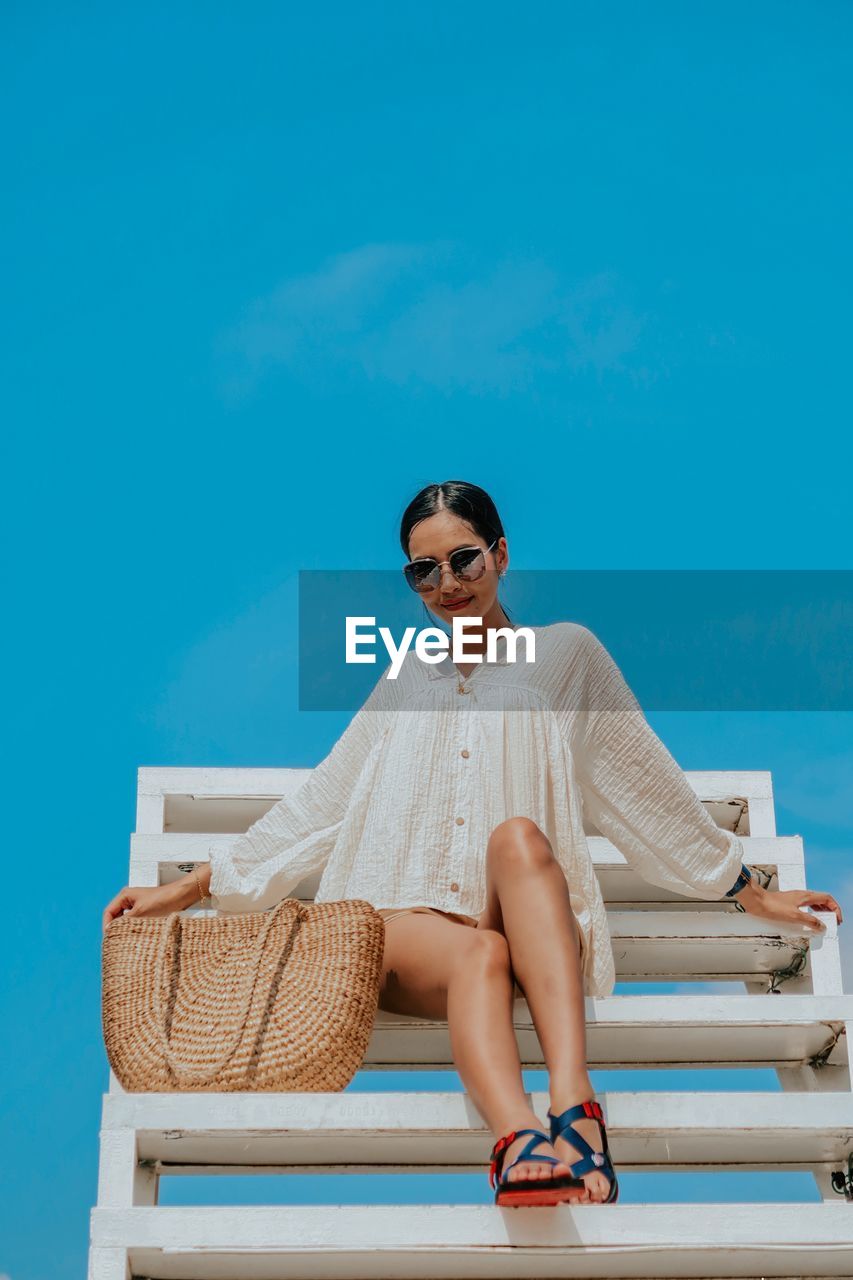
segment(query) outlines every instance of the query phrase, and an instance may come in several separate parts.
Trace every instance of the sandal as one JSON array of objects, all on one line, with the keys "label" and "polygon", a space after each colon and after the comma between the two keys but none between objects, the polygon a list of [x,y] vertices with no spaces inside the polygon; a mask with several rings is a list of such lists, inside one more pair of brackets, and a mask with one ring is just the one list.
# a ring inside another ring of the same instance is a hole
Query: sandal
[{"label": "sandal", "polygon": [[[608,1195],[604,1201],[589,1200],[593,1203],[617,1203],[619,1190],[618,1183],[610,1157],[607,1134],[602,1108],[596,1100],[590,1099],[567,1109],[555,1117],[549,1108],[547,1114],[550,1125],[550,1138],[552,1143],[561,1136],[581,1151],[581,1155],[574,1163],[567,1161],[575,1178],[589,1172],[601,1172],[611,1183]],[[599,1122],[603,1151],[595,1151],[573,1126],[573,1121],[584,1116],[591,1117]]]},{"label": "sandal", "polygon": [[[565,1162],[546,1154],[532,1154],[532,1149],[549,1138],[542,1129],[526,1128],[508,1133],[496,1142],[490,1154],[489,1183],[495,1190],[494,1204],[499,1205],[517,1206],[522,1205],[552,1205],[571,1200],[578,1200],[586,1190],[583,1180],[567,1175],[553,1176],[547,1179],[508,1179],[509,1171],[517,1164],[524,1161],[542,1161],[553,1165]],[[504,1169],[505,1151],[520,1134],[534,1135],[510,1164]]]}]

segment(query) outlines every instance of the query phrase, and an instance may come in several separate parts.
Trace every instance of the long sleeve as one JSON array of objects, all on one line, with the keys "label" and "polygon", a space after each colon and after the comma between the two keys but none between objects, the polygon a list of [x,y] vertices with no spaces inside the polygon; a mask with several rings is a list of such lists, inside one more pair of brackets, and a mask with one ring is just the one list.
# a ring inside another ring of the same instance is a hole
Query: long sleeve
[{"label": "long sleeve", "polygon": [[744,856],[742,841],[735,834],[719,828],[694,792],[676,761],[649,725],[635,697],[610,653],[590,630],[574,625],[570,659],[560,702],[568,711],[568,732],[585,814],[647,881],[689,896],[709,900],[722,899],[737,879]]},{"label": "long sleeve", "polygon": [[292,795],[284,797],[242,834],[234,838],[227,847],[209,845],[208,854],[211,867],[210,893],[217,908],[227,912],[263,910],[285,898],[307,875],[324,868],[333,849],[355,784],[375,744],[381,739],[388,724],[388,711],[382,707],[385,672],[334,746]]}]

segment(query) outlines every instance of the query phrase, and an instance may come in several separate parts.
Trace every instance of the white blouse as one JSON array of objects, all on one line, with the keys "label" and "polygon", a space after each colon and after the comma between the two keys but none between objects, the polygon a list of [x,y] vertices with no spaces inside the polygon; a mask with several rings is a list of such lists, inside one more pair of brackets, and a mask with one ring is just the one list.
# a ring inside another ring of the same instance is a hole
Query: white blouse
[{"label": "white blouse", "polygon": [[269,908],[286,896],[309,874],[323,869],[315,900],[364,899],[377,908],[425,905],[478,916],[486,904],[485,848],[494,826],[511,816],[527,816],[543,829],[566,876],[570,898],[583,938],[582,962],[585,993],[595,996],[612,994],[615,970],[605,908],[584,833],[582,812],[647,882],[702,900],[721,899],[736,881],[745,854],[739,837],[717,826],[670,753],[655,734],[612,657],[588,627],[564,621],[530,629],[535,635],[535,663],[525,662],[525,641],[520,637],[516,663],[506,660],[507,641],[499,636],[496,662],[482,661],[463,681],[449,653],[436,665],[427,665],[409,650],[396,680],[385,679],[388,666],[333,748],[292,795],[283,798],[227,847],[210,844],[211,895],[217,908],[228,913]]}]

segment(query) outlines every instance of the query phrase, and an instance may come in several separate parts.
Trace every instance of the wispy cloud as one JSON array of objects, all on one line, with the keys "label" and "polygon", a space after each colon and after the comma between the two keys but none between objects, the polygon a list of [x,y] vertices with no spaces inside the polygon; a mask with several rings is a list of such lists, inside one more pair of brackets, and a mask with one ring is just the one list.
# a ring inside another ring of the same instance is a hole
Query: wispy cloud
[{"label": "wispy cloud", "polygon": [[[509,257],[487,266],[472,262],[462,247],[442,241],[428,244],[370,243],[330,258],[315,271],[283,281],[267,295],[252,302],[222,342],[220,354],[231,370],[226,389],[232,395],[248,394],[268,371],[284,368],[301,377],[342,373],[398,385],[419,383],[445,390],[462,389],[503,394],[525,388],[541,375],[591,373],[600,380],[605,373],[627,374],[639,383],[651,380],[650,365],[638,355],[641,339],[654,328],[652,315],[638,313],[629,301],[627,285],[609,270],[569,283],[539,258]],[[659,372],[665,362],[653,361]]]}]

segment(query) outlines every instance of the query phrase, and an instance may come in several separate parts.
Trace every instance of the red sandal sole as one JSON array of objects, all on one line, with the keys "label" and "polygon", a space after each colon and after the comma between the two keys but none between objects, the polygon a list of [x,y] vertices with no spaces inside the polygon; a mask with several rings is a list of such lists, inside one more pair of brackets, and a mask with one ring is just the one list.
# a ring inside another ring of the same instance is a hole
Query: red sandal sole
[{"label": "red sandal sole", "polygon": [[585,1194],[580,1188],[563,1186],[555,1188],[526,1188],[510,1192],[506,1190],[498,1194],[494,1202],[499,1207],[539,1206],[551,1206],[563,1203],[580,1203],[592,1205],[613,1205],[618,1202],[620,1189],[617,1185],[617,1191],[612,1200],[599,1201],[584,1199]]},{"label": "red sandal sole", "polygon": [[584,1189],[566,1186],[554,1188],[532,1188],[499,1192],[494,1202],[499,1207],[539,1206],[552,1206],[564,1203],[587,1203]]}]

